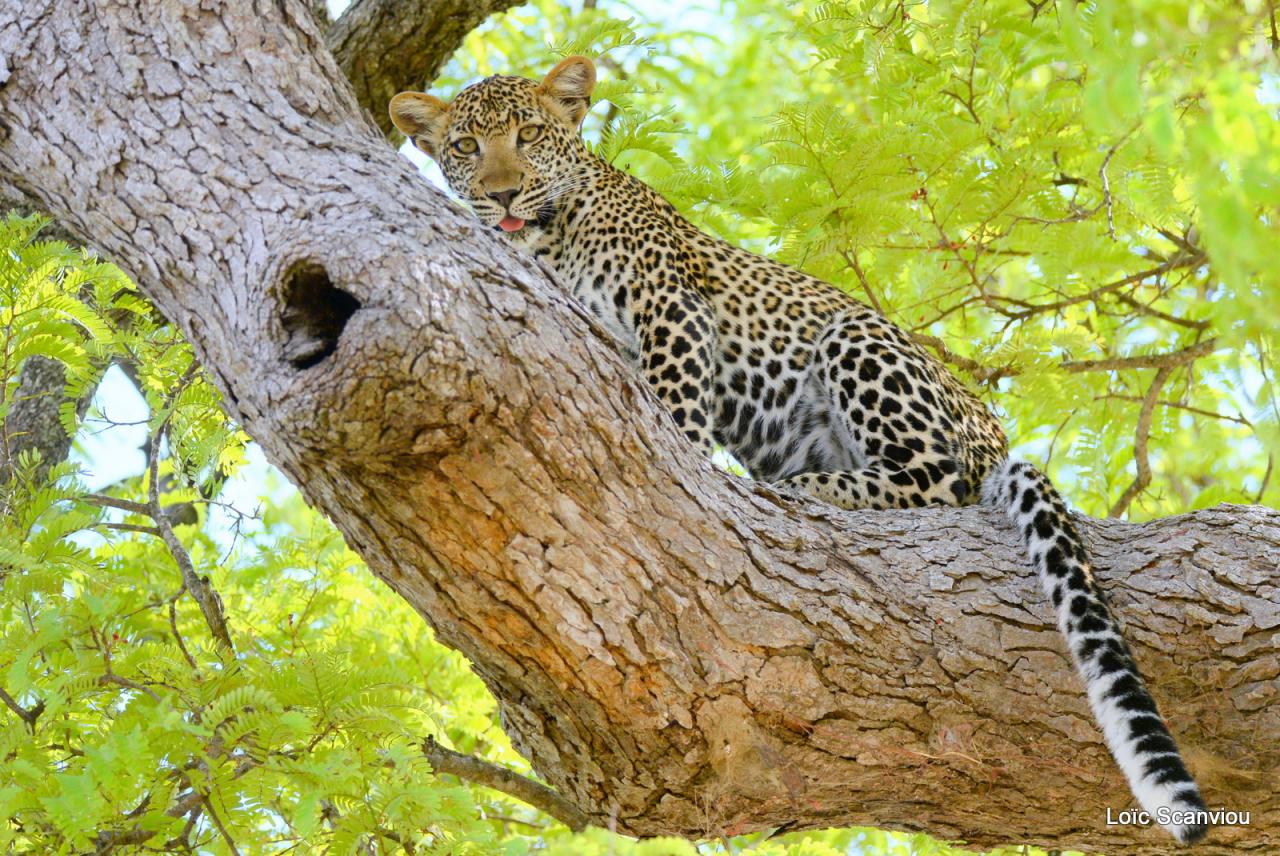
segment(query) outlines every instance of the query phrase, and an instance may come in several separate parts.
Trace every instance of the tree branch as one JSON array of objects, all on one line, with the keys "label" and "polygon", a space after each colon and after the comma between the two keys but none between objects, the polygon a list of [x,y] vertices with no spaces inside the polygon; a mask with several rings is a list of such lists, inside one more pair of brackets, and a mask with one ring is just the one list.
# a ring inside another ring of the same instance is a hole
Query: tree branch
[{"label": "tree branch", "polygon": [[490,15],[521,4],[524,0],[358,0],[326,31],[325,42],[352,86],[356,97],[375,125],[387,136],[393,131],[388,112],[388,101],[399,91],[426,86],[438,73],[467,35]]},{"label": "tree branch", "polygon": [[855,273],[865,294],[872,305],[878,313],[887,318],[886,314],[874,290],[871,286],[857,258],[857,249],[849,250],[841,249],[840,254]]},{"label": "tree branch", "polygon": [[[1064,361],[1060,367],[1068,373],[1076,374],[1092,372],[1155,368],[1174,368],[1186,365],[1214,352],[1217,347],[1217,338],[1210,338],[1191,346],[1168,352],[1086,360]],[[943,362],[963,369],[982,382],[992,383],[1002,378],[1022,374],[1022,369],[1014,365],[1006,365],[993,368],[970,358],[955,353],[939,338],[924,333],[912,333],[912,338],[920,344],[933,350]]]},{"label": "tree branch", "polygon": [[199,607],[217,645],[226,652],[234,654],[234,648],[220,598],[207,579],[197,573],[189,554],[174,530],[173,523],[160,502],[158,465],[160,456],[160,442],[170,421],[174,401],[196,375],[198,365],[193,360],[170,395],[167,412],[149,437],[148,472],[148,494],[147,513],[155,523],[155,532],[163,540],[179,569],[185,590],[189,592]]},{"label": "tree branch", "polygon": [[98,678],[98,684],[113,684],[134,691],[148,695],[155,703],[160,703],[161,699],[156,692],[145,686],[129,679],[123,677],[112,672],[107,672]]},{"label": "tree branch", "polygon": [[100,494],[91,494],[83,497],[84,501],[100,506],[126,511],[133,514],[150,516],[151,510],[150,506],[146,504],[109,496]]},{"label": "tree branch", "polygon": [[1026,307],[1018,311],[1007,311],[1003,313],[1012,320],[1017,320],[1048,312],[1052,312],[1078,304],[1096,300],[1104,295],[1108,295],[1122,288],[1179,268],[1193,267],[1206,261],[1203,255],[1179,255],[1155,267],[1124,276],[1091,290],[1087,293],[1044,304],[1023,303],[1006,298],[993,296],[992,300]]},{"label": "tree branch", "polygon": [[1012,365],[1008,365],[992,368],[982,364],[975,360],[955,353],[939,337],[917,332],[910,334],[914,341],[934,351],[943,362],[964,369],[980,382],[992,384],[1003,378],[1020,374],[1020,369]]},{"label": "tree branch", "polygon": [[1190,346],[1172,352],[1078,361],[1067,361],[1061,364],[1061,368],[1069,373],[1155,368],[1169,368],[1184,365],[1213,352],[1218,346],[1217,338],[1210,338]]},{"label": "tree branch", "polygon": [[454,775],[461,779],[507,794],[549,815],[575,831],[580,831],[588,825],[588,817],[582,810],[547,786],[496,764],[443,747],[429,736],[422,744],[424,754],[430,762],[435,772]]},{"label": "tree branch", "polygon": [[0,688],[0,701],[22,720],[34,732],[35,725],[45,708],[43,700],[39,701],[30,709],[24,708],[2,688]]},{"label": "tree branch", "polygon": [[1115,142],[1108,150],[1099,167],[1099,177],[1103,195],[1102,203],[1105,209],[1108,235],[1113,241],[1116,237],[1114,223],[1113,200],[1107,169],[1112,159],[1119,149],[1133,134],[1140,125],[1135,125]]},{"label": "tree branch", "polygon": [[133,532],[151,535],[158,535],[159,531],[156,527],[136,524],[109,522],[100,524],[102,527],[110,530],[124,532]]},{"label": "tree branch", "polygon": [[1150,484],[1151,475],[1148,451],[1148,444],[1151,422],[1157,402],[1165,384],[1175,369],[1175,365],[1166,365],[1158,369],[1143,400],[1135,430],[1134,453],[1136,468],[1136,474],[1134,480],[1108,512],[1109,518],[1119,518],[1125,513],[1132,502]]}]

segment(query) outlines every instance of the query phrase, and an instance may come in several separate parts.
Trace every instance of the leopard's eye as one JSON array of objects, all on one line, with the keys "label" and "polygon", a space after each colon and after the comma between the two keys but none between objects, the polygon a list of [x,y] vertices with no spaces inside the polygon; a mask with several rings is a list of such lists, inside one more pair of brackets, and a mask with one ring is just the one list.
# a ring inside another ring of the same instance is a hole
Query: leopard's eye
[{"label": "leopard's eye", "polygon": [[543,125],[530,124],[519,129],[517,136],[519,143],[526,144],[534,142],[540,138],[543,132]]},{"label": "leopard's eye", "polygon": [[468,137],[464,137],[455,141],[452,145],[455,150],[461,154],[468,155],[478,152],[478,143],[474,138]]}]

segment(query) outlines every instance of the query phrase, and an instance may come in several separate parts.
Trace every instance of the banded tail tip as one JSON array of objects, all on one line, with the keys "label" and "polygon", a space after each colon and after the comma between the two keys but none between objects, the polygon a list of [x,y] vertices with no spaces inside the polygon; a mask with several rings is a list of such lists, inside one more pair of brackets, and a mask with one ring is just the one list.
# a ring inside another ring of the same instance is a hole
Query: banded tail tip
[{"label": "banded tail tip", "polygon": [[1210,813],[1197,788],[1193,785],[1176,790],[1166,798],[1153,813],[1153,819],[1163,827],[1181,844],[1190,845],[1198,843],[1206,837],[1210,828]]},{"label": "banded tail tip", "polygon": [[1190,845],[1198,843],[1205,839],[1210,828],[1208,824],[1203,822],[1179,825],[1171,824],[1165,827],[1181,844]]}]

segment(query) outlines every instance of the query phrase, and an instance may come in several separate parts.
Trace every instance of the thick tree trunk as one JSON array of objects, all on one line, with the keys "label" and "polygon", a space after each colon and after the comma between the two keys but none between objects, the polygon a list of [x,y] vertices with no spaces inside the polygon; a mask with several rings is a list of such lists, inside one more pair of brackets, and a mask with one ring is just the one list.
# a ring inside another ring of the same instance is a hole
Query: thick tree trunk
[{"label": "thick tree trunk", "polygon": [[[1015,535],[984,509],[842,513],[721,473],[684,443],[647,390],[544,271],[426,186],[367,123],[301,0],[251,4],[41,2],[0,10],[0,190],[25,193],[124,267],[189,337],[247,430],[384,578],[471,660],[500,700],[509,732],[540,773],[593,818],[632,833],[710,835],[777,825],[871,824],[987,844],[1010,841],[1152,853],[1170,849],[1163,831],[1104,823],[1132,800],[1106,753]],[[1213,805],[1251,812],[1251,826],[1219,828],[1203,852],[1280,847],[1280,597],[1280,512],[1224,507],[1143,525],[1080,521],[1150,681]]]}]

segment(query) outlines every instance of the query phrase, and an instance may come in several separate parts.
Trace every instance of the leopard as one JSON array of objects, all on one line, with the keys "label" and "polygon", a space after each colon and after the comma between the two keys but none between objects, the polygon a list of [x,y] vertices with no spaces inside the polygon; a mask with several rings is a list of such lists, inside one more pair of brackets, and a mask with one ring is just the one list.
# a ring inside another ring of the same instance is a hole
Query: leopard
[{"label": "leopard", "polygon": [[832,284],[703,232],[652,187],[590,151],[581,133],[597,78],[591,59],[570,55],[539,80],[498,74],[466,87],[448,102],[425,92],[400,92],[388,104],[393,125],[438,165],[447,186],[484,224],[551,267],[559,283],[611,333],[624,357],[647,382],[686,438],[710,455],[724,448],[756,479],[849,510],[985,505],[1001,512],[1018,531],[1079,675],[1105,742],[1140,805],[1182,844],[1196,843],[1207,834],[1204,800],[1135,662],[1062,496],[1040,469],[1012,458],[1000,420],[943,363],[885,315]]}]

